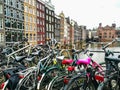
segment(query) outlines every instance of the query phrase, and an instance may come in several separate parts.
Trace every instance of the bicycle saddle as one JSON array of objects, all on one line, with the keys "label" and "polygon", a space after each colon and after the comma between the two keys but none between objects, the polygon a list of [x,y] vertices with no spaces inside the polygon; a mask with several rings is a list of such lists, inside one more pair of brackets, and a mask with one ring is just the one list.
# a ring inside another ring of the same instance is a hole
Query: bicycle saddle
[{"label": "bicycle saddle", "polygon": [[39,56],[42,51],[38,50],[40,51],[32,52],[31,55],[35,56]]},{"label": "bicycle saddle", "polygon": [[19,62],[26,58],[26,56],[15,56],[16,61]]},{"label": "bicycle saddle", "polygon": [[72,63],[74,61],[71,59],[64,59],[62,62],[62,64],[68,65]]},{"label": "bicycle saddle", "polygon": [[85,59],[81,59],[77,60],[76,64],[78,65],[83,64],[90,64],[91,58],[90,59],[89,57]]},{"label": "bicycle saddle", "polygon": [[106,62],[107,61],[120,62],[120,58],[116,55],[112,56],[105,57]]}]

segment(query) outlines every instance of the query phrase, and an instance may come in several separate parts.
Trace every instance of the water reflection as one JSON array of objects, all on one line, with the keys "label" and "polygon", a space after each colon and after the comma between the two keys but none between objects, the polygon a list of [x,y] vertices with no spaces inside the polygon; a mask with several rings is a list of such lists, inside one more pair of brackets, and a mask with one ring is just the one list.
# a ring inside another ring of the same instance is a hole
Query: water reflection
[{"label": "water reflection", "polygon": [[[97,62],[103,62],[104,60],[104,56],[105,56],[104,52],[91,52],[94,54],[92,58],[94,60]],[[91,51],[104,51],[102,49],[102,45],[105,45],[105,42],[104,44],[102,43],[103,44],[99,43],[93,43],[91,44],[90,44],[88,49]],[[111,45],[111,46],[107,48],[107,50],[116,51],[120,52],[120,42],[118,42]],[[79,55],[81,56],[78,58],[86,58],[87,56],[83,53]],[[115,55],[120,55],[120,53],[115,53]]]}]

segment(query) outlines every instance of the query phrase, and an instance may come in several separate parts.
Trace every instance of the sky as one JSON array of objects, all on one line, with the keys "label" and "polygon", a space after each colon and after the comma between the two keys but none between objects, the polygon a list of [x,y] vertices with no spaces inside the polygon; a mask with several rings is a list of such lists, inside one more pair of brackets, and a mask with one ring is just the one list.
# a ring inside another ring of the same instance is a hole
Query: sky
[{"label": "sky", "polygon": [[65,17],[69,17],[67,16],[71,17],[69,18],[75,20],[78,24],[79,25],[83,25],[87,26],[87,29],[90,29],[98,27],[99,23],[102,23],[102,26],[110,25],[111,27],[112,23],[116,23],[116,26],[119,27],[120,27],[120,0],[51,0],[52,3],[55,7],[55,12],[58,16],[62,10],[63,11],[65,15]]}]

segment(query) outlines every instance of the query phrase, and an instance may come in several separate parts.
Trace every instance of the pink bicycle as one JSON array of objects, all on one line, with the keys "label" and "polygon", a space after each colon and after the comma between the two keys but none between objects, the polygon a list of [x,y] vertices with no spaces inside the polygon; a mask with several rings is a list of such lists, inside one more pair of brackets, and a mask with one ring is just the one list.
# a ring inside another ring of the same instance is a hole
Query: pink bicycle
[{"label": "pink bicycle", "polygon": [[[106,63],[103,63],[99,64],[93,60],[92,60],[91,56],[94,54],[91,53],[88,55],[89,57],[85,59],[81,59],[77,60],[76,64],[79,65],[83,65],[84,67],[84,71],[83,73],[79,73],[71,78],[68,83],[68,84],[65,85],[64,90],[96,90],[99,84],[104,81],[104,72],[105,70],[103,69],[106,69],[101,66]],[[87,51],[86,52],[87,54]]]}]

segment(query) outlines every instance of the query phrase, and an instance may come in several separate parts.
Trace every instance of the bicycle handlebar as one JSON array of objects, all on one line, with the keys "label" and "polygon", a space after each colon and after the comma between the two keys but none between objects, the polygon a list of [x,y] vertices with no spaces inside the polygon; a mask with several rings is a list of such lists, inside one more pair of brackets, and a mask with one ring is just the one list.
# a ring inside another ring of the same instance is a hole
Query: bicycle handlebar
[{"label": "bicycle handlebar", "polygon": [[117,39],[114,39],[113,41],[107,44],[103,47],[101,48],[104,50],[109,46],[117,41]]},{"label": "bicycle handlebar", "polygon": [[78,54],[82,52],[84,52],[85,55],[89,50],[85,49],[87,48],[90,43],[91,45],[91,42],[86,43],[88,44],[82,45],[86,48],[82,48],[81,50],[74,50],[73,48],[72,53],[73,54]]}]

